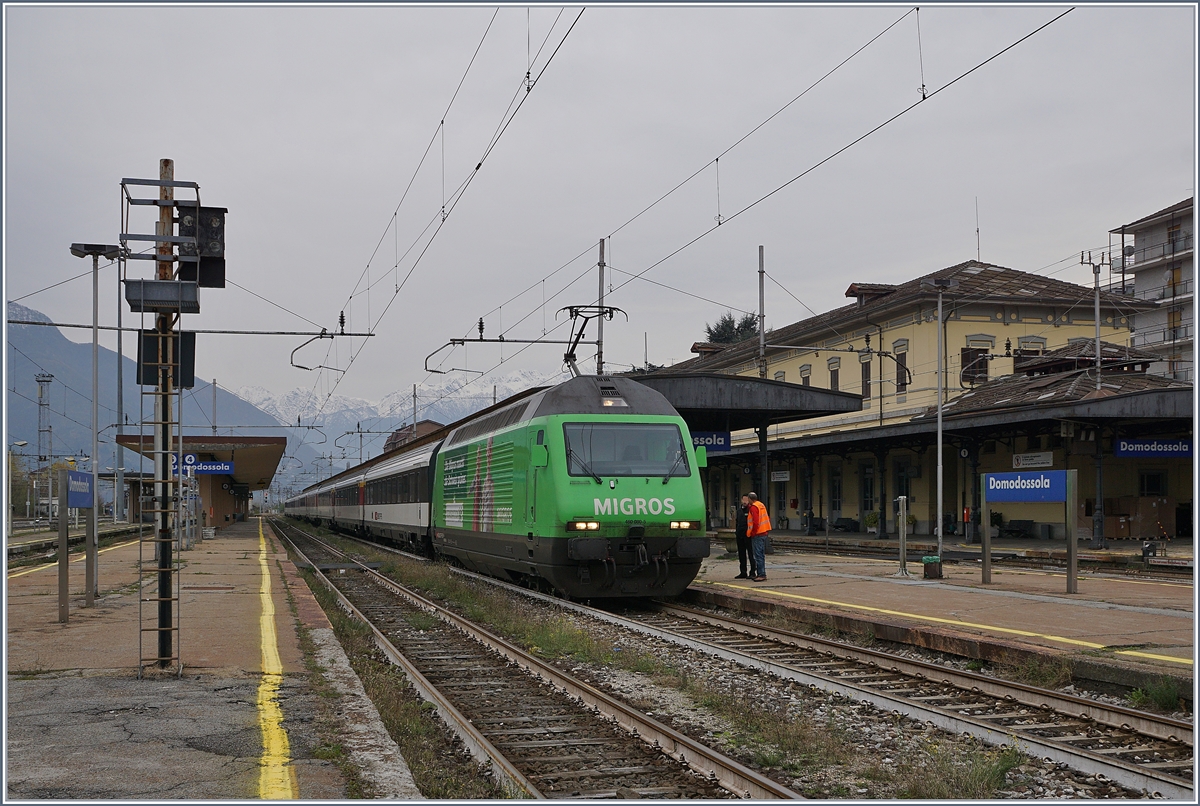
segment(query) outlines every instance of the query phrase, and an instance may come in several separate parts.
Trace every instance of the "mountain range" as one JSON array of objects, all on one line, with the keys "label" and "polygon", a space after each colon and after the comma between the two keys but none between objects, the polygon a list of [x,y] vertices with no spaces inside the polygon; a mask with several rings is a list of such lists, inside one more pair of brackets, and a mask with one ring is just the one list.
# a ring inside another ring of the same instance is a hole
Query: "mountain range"
[{"label": "mountain range", "polygon": [[[234,393],[217,385],[215,416],[219,433],[246,436],[287,436],[289,446],[275,478],[282,487],[303,487],[312,482],[311,468],[319,466],[322,477],[358,463],[361,431],[364,459],[379,455],[388,434],[413,420],[413,391],[411,385],[374,402],[335,394],[323,396],[303,387],[279,393],[259,386],[242,387]],[[7,306],[8,330],[8,387],[6,394],[9,445],[19,440],[29,443],[14,450],[25,457],[26,466],[33,469],[39,455],[38,391],[37,374],[51,374],[54,378],[47,386],[47,424],[53,431],[42,435],[41,455],[85,457],[91,449],[91,344],[69,341],[44,313],[10,301]],[[417,387],[417,418],[449,424],[522,390],[566,380],[566,375],[549,377],[534,372],[516,372],[501,376],[474,378],[443,376]],[[98,356],[100,441],[98,468],[116,467],[114,439],[117,421],[117,352],[100,346]],[[195,388],[184,392],[184,434],[211,435],[214,420],[212,384],[198,380]],[[136,384],[136,361],[126,355],[122,362],[125,433],[137,433],[142,403],[141,387]],[[125,450],[123,463],[130,472],[140,467],[135,453]],[[136,334],[126,333],[126,352],[134,350]],[[149,462],[142,459],[142,469],[150,471]]]},{"label": "mountain range", "polygon": [[[341,450],[347,457],[357,461],[360,429],[364,447],[364,458],[378,455],[389,433],[413,421],[414,398],[412,388],[394,392],[375,402],[336,394],[322,396],[311,389],[299,388],[279,394],[258,385],[238,388],[236,394],[286,426],[318,424],[337,456]],[[474,379],[448,378],[419,385],[416,391],[416,419],[449,424],[528,388],[561,382],[567,375],[548,377],[541,373],[519,371],[500,376],[491,376]]]}]

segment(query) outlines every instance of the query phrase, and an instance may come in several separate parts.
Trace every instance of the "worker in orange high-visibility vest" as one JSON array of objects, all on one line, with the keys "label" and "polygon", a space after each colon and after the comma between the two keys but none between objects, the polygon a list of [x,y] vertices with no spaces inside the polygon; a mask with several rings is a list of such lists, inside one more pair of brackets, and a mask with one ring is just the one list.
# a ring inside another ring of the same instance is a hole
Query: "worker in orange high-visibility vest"
[{"label": "worker in orange high-visibility vest", "polygon": [[758,575],[754,577],[754,581],[765,581],[765,551],[771,528],[771,524],[766,507],[754,492],[750,492],[748,496],[750,503],[747,522],[747,535],[751,540],[754,563]]}]

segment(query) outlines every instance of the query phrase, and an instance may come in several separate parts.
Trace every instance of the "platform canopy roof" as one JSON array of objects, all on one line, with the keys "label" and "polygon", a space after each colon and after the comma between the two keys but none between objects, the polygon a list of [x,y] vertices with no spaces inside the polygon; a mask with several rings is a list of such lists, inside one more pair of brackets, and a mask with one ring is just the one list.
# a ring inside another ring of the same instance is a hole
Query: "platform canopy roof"
[{"label": "platform canopy roof", "polygon": [[652,388],[664,395],[693,431],[733,431],[836,414],[862,411],[862,395],[772,380],[716,373],[673,373],[659,372],[629,374],[629,378]]},{"label": "platform canopy roof", "polygon": [[[194,453],[201,461],[232,461],[235,470],[230,475],[234,483],[248,486],[249,490],[265,489],[269,486],[287,446],[287,437],[223,436],[183,436],[183,453]],[[117,444],[148,457],[152,456],[153,445],[148,434],[144,443],[138,434],[117,436]]]}]

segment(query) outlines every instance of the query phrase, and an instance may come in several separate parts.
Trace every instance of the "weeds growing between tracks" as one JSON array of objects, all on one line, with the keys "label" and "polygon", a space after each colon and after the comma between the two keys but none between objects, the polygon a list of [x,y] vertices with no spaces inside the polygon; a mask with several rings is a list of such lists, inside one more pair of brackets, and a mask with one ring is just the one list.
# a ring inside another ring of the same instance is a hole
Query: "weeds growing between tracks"
[{"label": "weeds growing between tracks", "polygon": [[[805,710],[761,697],[751,708],[744,690],[730,688],[671,661],[671,653],[652,646],[641,648],[625,641],[617,643],[582,625],[577,618],[550,608],[532,607],[505,591],[454,575],[442,566],[393,559],[384,562],[381,572],[432,597],[546,660],[574,669],[579,666],[608,667],[639,675],[651,685],[674,691],[730,727],[721,737],[739,759],[772,775],[774,770],[801,783],[799,791],[812,797],[865,797],[968,798],[993,798],[1003,789],[1008,771],[1023,761],[1018,750],[996,750],[971,742],[930,740],[913,757],[882,765],[876,751],[862,748],[836,718],[811,716]],[[649,699],[641,703],[635,694],[632,704],[642,708],[662,708]]]},{"label": "weeds growing between tracks", "polygon": [[301,571],[329,620],[368,696],[374,704],[382,721],[411,770],[415,783],[425,797],[433,799],[496,799],[504,797],[503,792],[490,781],[439,720],[433,706],[419,697],[399,668],[387,661],[377,648],[370,628],[341,610],[332,594],[307,571]]}]

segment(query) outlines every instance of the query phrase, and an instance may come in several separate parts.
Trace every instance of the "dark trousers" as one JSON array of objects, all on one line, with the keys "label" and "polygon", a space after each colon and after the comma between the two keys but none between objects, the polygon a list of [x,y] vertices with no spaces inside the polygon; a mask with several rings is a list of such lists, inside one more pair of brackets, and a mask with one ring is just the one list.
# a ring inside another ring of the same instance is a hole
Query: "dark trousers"
[{"label": "dark trousers", "polygon": [[[740,573],[753,577],[758,575],[752,551],[751,538],[739,534],[736,538],[739,561]],[[749,572],[746,568],[749,560]]]}]

